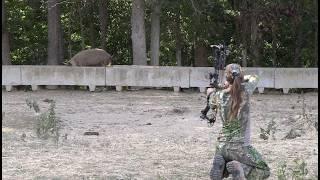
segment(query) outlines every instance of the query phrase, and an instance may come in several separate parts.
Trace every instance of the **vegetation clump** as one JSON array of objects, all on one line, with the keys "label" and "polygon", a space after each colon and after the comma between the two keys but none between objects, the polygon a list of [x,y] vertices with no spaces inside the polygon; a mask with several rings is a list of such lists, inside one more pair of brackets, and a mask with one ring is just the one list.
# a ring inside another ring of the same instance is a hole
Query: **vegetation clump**
[{"label": "vegetation clump", "polygon": [[26,99],[26,102],[29,107],[34,109],[36,113],[39,113],[41,114],[37,115],[36,118],[36,122],[35,126],[37,137],[41,138],[42,139],[48,139],[49,137],[53,137],[56,139],[58,139],[59,135],[58,131],[59,129],[58,118],[56,117],[55,110],[55,101],[53,100],[47,101],[50,105],[47,111],[41,113],[40,112],[40,109],[38,103],[33,99]]},{"label": "vegetation clump", "polygon": [[293,162],[294,164],[292,168],[288,168],[288,166],[286,162],[280,162],[278,166],[277,172],[277,176],[278,180],[285,180],[289,179],[296,180],[310,180],[317,179],[317,177],[310,177],[309,175],[309,171],[307,167],[307,164],[304,159],[297,158],[293,160]]}]

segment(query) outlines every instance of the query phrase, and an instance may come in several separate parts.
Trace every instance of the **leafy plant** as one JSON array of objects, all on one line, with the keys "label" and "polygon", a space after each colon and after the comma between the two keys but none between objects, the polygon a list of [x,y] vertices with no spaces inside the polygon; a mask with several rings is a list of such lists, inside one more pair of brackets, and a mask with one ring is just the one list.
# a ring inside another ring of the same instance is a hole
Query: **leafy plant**
[{"label": "leafy plant", "polygon": [[286,162],[281,162],[278,166],[277,172],[277,176],[278,180],[286,180],[287,178],[286,172],[287,168],[287,166]]},{"label": "leafy plant", "polygon": [[36,122],[35,127],[37,136],[42,139],[46,139],[50,137],[50,136],[55,138],[57,141],[59,136],[58,129],[59,131],[58,118],[56,117],[55,110],[55,101],[53,100],[46,100],[45,102],[51,103],[50,104],[49,109],[46,111],[41,113],[40,112],[40,109],[38,104],[34,99],[28,98],[26,101],[27,106],[34,109],[36,113],[39,113],[41,114],[37,115],[36,118]]},{"label": "leafy plant", "polygon": [[54,111],[55,107],[55,103],[53,100],[51,103],[50,101],[50,106],[48,110],[48,111],[45,112],[40,114],[37,118],[36,129],[37,137],[46,139],[50,136],[52,136],[58,138],[59,134],[58,133],[58,121]]},{"label": "leafy plant", "polygon": [[299,159],[297,157],[294,161],[295,164],[293,168],[292,169],[292,179],[297,180],[305,180],[308,173],[307,165],[305,161],[303,159]]},{"label": "leafy plant", "polygon": [[314,176],[316,177],[308,177],[309,170],[307,168],[307,164],[304,159],[297,158],[293,160],[294,164],[292,168],[288,168],[287,162],[284,161],[279,163],[278,165],[277,172],[277,176],[278,180],[285,180],[289,179],[296,180],[308,180],[317,179],[317,175]]},{"label": "leafy plant", "polygon": [[266,140],[268,139],[271,134],[272,136],[272,138],[275,139],[275,136],[274,135],[276,130],[277,130],[275,125],[276,125],[275,121],[273,120],[271,120],[268,124],[267,128],[265,129],[264,129],[260,127],[260,130],[261,132],[259,137],[262,139]]}]

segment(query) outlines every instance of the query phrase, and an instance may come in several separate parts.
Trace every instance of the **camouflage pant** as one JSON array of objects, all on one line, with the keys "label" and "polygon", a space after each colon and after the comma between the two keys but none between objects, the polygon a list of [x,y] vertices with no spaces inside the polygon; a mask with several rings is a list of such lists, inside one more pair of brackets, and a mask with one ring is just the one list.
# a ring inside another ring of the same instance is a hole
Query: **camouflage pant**
[{"label": "camouflage pant", "polygon": [[[226,163],[232,161],[236,161],[240,162],[242,167],[244,171],[245,177],[249,180],[258,180],[267,179],[270,175],[270,169],[266,163],[263,159],[261,155],[254,147],[250,146],[242,146],[242,144],[232,143],[222,143],[218,145],[215,155],[219,155],[223,157]],[[228,174],[228,172],[224,172],[224,176]],[[226,169],[223,170],[226,171]]]}]

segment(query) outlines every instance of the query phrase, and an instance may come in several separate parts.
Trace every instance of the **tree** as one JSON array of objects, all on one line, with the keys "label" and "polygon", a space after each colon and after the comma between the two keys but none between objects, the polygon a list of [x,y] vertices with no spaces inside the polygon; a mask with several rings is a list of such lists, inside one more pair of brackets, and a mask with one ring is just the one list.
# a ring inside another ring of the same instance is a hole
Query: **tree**
[{"label": "tree", "polygon": [[50,65],[57,65],[63,61],[64,60],[60,58],[63,56],[63,47],[61,46],[62,42],[60,15],[59,0],[48,0],[48,60],[47,64]]},{"label": "tree", "polygon": [[175,33],[175,40],[176,52],[176,56],[177,66],[182,66],[182,41],[181,24],[181,14],[180,5],[178,5],[178,8],[175,17],[175,21],[176,25],[174,29]]},{"label": "tree", "polygon": [[193,35],[194,57],[194,66],[198,67],[202,67],[209,66],[208,59],[208,54],[207,47],[208,45],[205,40],[206,39],[205,37],[208,29],[204,28],[198,28],[202,25],[206,25],[205,24],[203,20],[206,20],[206,17],[203,17],[203,14],[205,14],[205,10],[203,7],[206,3],[197,2],[197,3],[193,0],[191,0],[191,4],[193,8],[193,27],[192,27],[194,31]]},{"label": "tree", "polygon": [[293,6],[294,6],[294,9],[295,13],[292,19],[293,21],[293,27],[296,31],[295,32],[295,36],[296,38],[294,52],[293,63],[295,67],[301,67],[302,64],[301,59],[301,51],[303,47],[303,43],[305,36],[303,31],[302,22],[302,9],[303,3],[296,2]]},{"label": "tree", "polygon": [[145,4],[144,0],[133,0],[132,5],[131,25],[132,31],[131,39],[132,39],[133,60],[133,64],[136,65],[147,65],[146,48],[145,28],[144,17],[145,19],[145,14],[144,10],[145,8]]},{"label": "tree", "polygon": [[[77,4],[77,8],[79,15],[79,23],[80,27],[81,43],[81,50],[85,49],[85,40],[84,25],[83,19],[82,6],[82,2],[83,4],[82,0],[78,3]],[[85,7],[85,4],[84,5]]]},{"label": "tree", "polygon": [[252,65],[255,67],[259,66],[260,62],[260,58],[261,42],[261,34],[259,31],[258,25],[259,23],[259,17],[257,13],[256,12],[258,8],[257,2],[253,0],[250,0],[250,4],[251,8],[249,9],[250,17],[249,19],[251,27],[251,33],[250,31],[251,36],[250,51],[252,61]]},{"label": "tree", "polygon": [[9,35],[6,24],[6,17],[5,6],[5,2],[6,1],[2,0],[2,64],[5,65],[11,65],[10,54],[9,36]]},{"label": "tree", "polygon": [[[220,1],[208,0],[204,1],[186,0],[177,1],[161,0],[90,0],[68,1],[55,0],[58,4],[54,5],[48,14],[47,0],[5,0],[3,34],[3,62],[6,58],[14,65],[27,65],[47,64],[57,50],[47,46],[53,46],[55,40],[59,40],[60,54],[56,64],[60,63],[63,59],[63,44],[68,52],[68,59],[77,52],[89,47],[99,46],[117,58],[112,64],[133,64],[146,65],[147,49],[152,62],[160,62],[154,64],[174,66],[182,64],[188,66],[192,64],[198,66],[207,66],[211,63],[207,60],[212,54],[209,45],[225,42],[231,52],[227,58],[225,63],[240,63],[244,66],[281,67],[292,67],[295,61],[296,67],[311,67],[317,66],[318,35],[317,0],[290,1],[286,0],[275,1],[271,0],[234,0]],[[49,38],[48,25],[55,21],[52,12],[59,8],[57,19],[62,18],[60,28],[50,26],[50,34],[60,29],[59,38]],[[10,55],[8,49],[10,40]],[[8,53],[8,58],[4,57]],[[152,2],[156,3],[151,6]]]},{"label": "tree", "polygon": [[97,35],[94,25],[95,25],[94,21],[95,17],[95,0],[90,0],[92,1],[87,1],[88,5],[87,12],[90,12],[88,13],[87,13],[89,21],[89,34],[90,44],[92,48],[93,48],[97,47],[96,42],[96,33]]},{"label": "tree", "polygon": [[151,4],[152,8],[151,19],[151,41],[150,45],[151,57],[151,65],[158,66],[159,66],[160,45],[160,21],[161,5],[160,0],[152,0]]},{"label": "tree", "polygon": [[106,43],[107,23],[108,19],[107,18],[108,13],[107,8],[107,1],[105,0],[99,0],[98,3],[99,9],[99,13],[100,29],[101,44],[100,47],[105,50],[106,50]]},{"label": "tree", "polygon": [[315,38],[314,44],[315,48],[314,49],[315,56],[314,60],[315,58],[314,66],[317,67],[318,67],[318,0],[314,0],[315,14],[315,36],[314,40]]}]

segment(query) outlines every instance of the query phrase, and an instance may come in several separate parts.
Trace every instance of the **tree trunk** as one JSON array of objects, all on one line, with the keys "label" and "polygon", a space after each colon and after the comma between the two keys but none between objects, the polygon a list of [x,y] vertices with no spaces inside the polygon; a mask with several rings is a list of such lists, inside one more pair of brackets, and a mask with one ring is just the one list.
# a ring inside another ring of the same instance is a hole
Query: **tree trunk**
[{"label": "tree trunk", "polygon": [[5,2],[6,1],[2,0],[2,65],[11,65],[10,54],[9,36],[9,34],[7,30],[6,23],[5,3]]},{"label": "tree trunk", "polygon": [[297,27],[296,30],[297,30],[296,35],[296,40],[294,48],[294,57],[293,61],[294,67],[300,67],[304,64],[301,61],[301,53],[303,41],[304,36],[303,38],[303,35],[302,28]]},{"label": "tree trunk", "polygon": [[99,0],[98,3],[99,9],[99,13],[100,29],[101,33],[100,38],[101,36],[101,42],[100,47],[105,50],[106,50],[106,43],[107,27],[107,23],[108,19],[107,14],[108,14],[107,7],[108,5],[106,0]]},{"label": "tree trunk", "polygon": [[182,55],[181,46],[180,45],[176,45],[176,54],[177,66],[182,66],[183,65],[182,62]]},{"label": "tree trunk", "polygon": [[89,9],[88,8],[88,12],[90,12],[88,16],[91,20],[90,22],[89,20],[90,25],[89,26],[89,32],[90,42],[91,48],[96,48],[96,34],[94,26],[94,0],[90,0],[92,1],[87,1]]},{"label": "tree trunk", "polygon": [[194,39],[193,45],[191,49],[191,51],[190,56],[191,54],[190,61],[190,67],[195,67],[195,46],[196,44]]},{"label": "tree trunk", "polygon": [[243,47],[241,52],[242,58],[242,67],[247,67],[247,49],[244,47]]},{"label": "tree trunk", "polygon": [[181,66],[189,66],[190,62],[189,64],[188,57],[188,48],[184,46],[184,47],[181,48]]},{"label": "tree trunk", "polygon": [[[70,13],[69,19],[68,32],[67,31],[68,35],[68,59],[69,61],[72,57],[72,45],[71,34],[72,36],[71,27],[72,22],[73,24],[72,17],[73,17],[72,14],[74,13]],[[70,6],[73,7],[75,6]]]},{"label": "tree trunk", "polygon": [[[63,31],[64,33],[61,23],[58,23],[61,25],[59,25],[60,27],[58,30],[58,35],[59,35],[58,39],[59,43],[59,62],[58,64],[62,65],[64,62],[64,44]],[[59,12],[59,16],[60,18],[60,14]],[[60,22],[60,20],[58,21]]]},{"label": "tree trunk", "polygon": [[59,0],[48,0],[48,61],[47,65],[57,65],[62,61],[61,58],[61,41],[63,40],[59,40],[61,37],[61,24],[60,19]]},{"label": "tree trunk", "polygon": [[176,56],[177,66],[182,66],[182,59],[181,54],[182,44],[181,29],[180,12],[180,8],[176,14],[175,20],[176,22],[176,26],[174,27],[175,29],[175,38],[176,52]]},{"label": "tree trunk", "polygon": [[257,20],[254,14],[251,14],[251,44],[250,46],[252,63],[254,67],[258,66],[259,62],[259,54],[258,37],[258,27]]},{"label": "tree trunk", "polygon": [[318,0],[314,0],[315,10],[315,43],[314,41],[315,45],[315,56],[314,67],[318,67]]},{"label": "tree trunk", "polygon": [[251,24],[252,19],[250,14],[246,11],[250,10],[252,2],[249,1],[251,0],[244,0],[242,1],[232,1],[234,9],[235,10],[240,12],[239,16],[236,16],[234,20],[235,20],[236,35],[237,36],[236,41],[238,38],[238,43],[237,43],[242,50],[241,49],[242,62],[242,66],[247,68],[248,64],[248,59],[251,55],[251,53],[250,48],[252,43],[251,42]]},{"label": "tree trunk", "polygon": [[196,42],[195,49],[194,54],[195,52],[194,58],[195,56],[195,67],[208,67],[209,65],[208,61],[207,60],[207,54],[208,54],[206,46],[205,47],[204,43],[200,42]]},{"label": "tree trunk", "polygon": [[131,19],[132,33],[131,37],[132,39],[133,59],[133,64],[136,65],[147,65],[146,48],[145,28],[144,17],[145,19],[145,14],[144,10],[145,8],[145,4],[144,0],[133,0],[132,5],[132,14]]},{"label": "tree trunk", "polygon": [[160,45],[160,19],[161,7],[160,0],[153,0],[152,4],[151,23],[151,41],[150,45],[151,55],[151,65],[155,66],[159,66]]},{"label": "tree trunk", "polygon": [[80,26],[81,42],[81,48],[82,50],[85,49],[85,45],[84,38],[85,37],[83,25],[82,9],[81,8],[82,4],[82,0],[81,0],[78,5],[79,20]]},{"label": "tree trunk", "polygon": [[303,62],[301,62],[301,51],[303,47],[304,36],[302,24],[302,14],[301,16],[299,12],[302,11],[303,7],[300,7],[298,4],[297,12],[298,10],[298,14],[293,18],[293,27],[295,31],[295,41],[296,39],[294,46],[294,50],[293,63],[294,67],[301,67],[303,64]]},{"label": "tree trunk", "polygon": [[272,50],[273,48],[272,53],[272,63],[274,68],[276,66],[277,54],[276,56],[277,49],[276,45],[277,46],[276,28],[276,25],[273,24],[272,27]]}]

